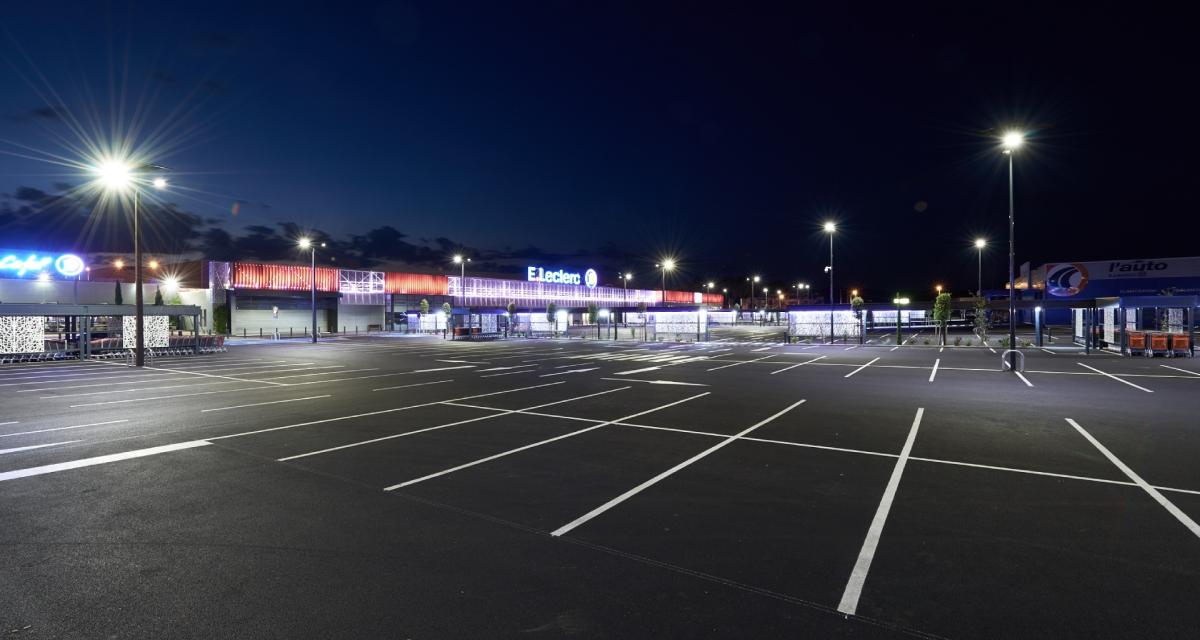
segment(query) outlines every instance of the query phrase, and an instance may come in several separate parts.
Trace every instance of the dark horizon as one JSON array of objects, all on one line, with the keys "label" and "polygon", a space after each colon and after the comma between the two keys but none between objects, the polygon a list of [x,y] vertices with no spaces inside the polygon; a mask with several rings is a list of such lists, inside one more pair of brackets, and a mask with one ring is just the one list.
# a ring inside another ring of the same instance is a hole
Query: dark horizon
[{"label": "dark horizon", "polygon": [[772,8],[745,14],[633,4],[592,7],[522,3],[501,6],[329,5],[287,14],[241,5],[96,7],[81,2],[73,7],[13,7],[7,16],[0,70],[9,94],[0,111],[0,234],[8,247],[31,241],[92,251],[123,250],[123,222],[95,215],[91,202],[74,194],[87,175],[28,157],[69,151],[72,117],[100,140],[113,136],[112,121],[144,125],[139,144],[161,123],[173,128],[161,148],[174,173],[169,212],[148,228],[148,248],[189,246],[208,254],[279,260],[299,232],[337,240],[340,259],[454,272],[448,256],[458,250],[476,257],[478,269],[541,265],[598,269],[606,283],[626,269],[655,282],[654,261],[669,254],[681,262],[673,285],[687,290],[713,279],[741,295],[746,275],[762,274],[773,290],[803,281],[823,292],[829,244],[820,223],[835,220],[837,289],[858,288],[874,301],[941,283],[956,293],[975,288],[975,237],[990,239],[984,262],[985,287],[1001,287],[1006,277],[1007,167],[994,138],[1009,126],[1029,132],[1029,145],[1016,156],[1017,263],[1152,258],[1195,254],[1189,236],[1174,229],[1191,203],[1193,129],[1179,126],[1198,106],[1186,82],[1193,61],[1184,24],[1151,24],[1149,7],[1120,15],[1049,8],[982,16],[965,7],[872,10]]}]

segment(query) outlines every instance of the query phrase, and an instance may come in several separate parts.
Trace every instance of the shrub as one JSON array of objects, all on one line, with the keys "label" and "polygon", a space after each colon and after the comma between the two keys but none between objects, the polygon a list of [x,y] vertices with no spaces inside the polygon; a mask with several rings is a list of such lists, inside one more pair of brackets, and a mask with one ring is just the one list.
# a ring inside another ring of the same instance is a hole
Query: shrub
[{"label": "shrub", "polygon": [[956,336],[954,341],[954,345],[956,346],[960,346],[961,345],[963,341],[961,336]]},{"label": "shrub", "polygon": [[930,339],[926,337],[926,338],[923,339],[923,344],[925,345],[929,345],[930,343]]},{"label": "shrub", "polygon": [[969,347],[972,346],[972,342],[974,342],[970,339],[967,339],[965,342],[965,346]]}]

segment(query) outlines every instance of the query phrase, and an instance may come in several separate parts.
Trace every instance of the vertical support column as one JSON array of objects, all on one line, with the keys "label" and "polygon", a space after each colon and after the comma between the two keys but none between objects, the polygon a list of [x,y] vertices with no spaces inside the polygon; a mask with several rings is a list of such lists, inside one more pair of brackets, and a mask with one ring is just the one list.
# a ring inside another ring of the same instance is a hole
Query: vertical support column
[{"label": "vertical support column", "polygon": [[199,314],[195,314],[193,317],[193,354],[198,355],[200,351]]},{"label": "vertical support column", "polygon": [[1043,346],[1042,325],[1042,312],[1035,306],[1034,313],[1035,345],[1039,348]]}]

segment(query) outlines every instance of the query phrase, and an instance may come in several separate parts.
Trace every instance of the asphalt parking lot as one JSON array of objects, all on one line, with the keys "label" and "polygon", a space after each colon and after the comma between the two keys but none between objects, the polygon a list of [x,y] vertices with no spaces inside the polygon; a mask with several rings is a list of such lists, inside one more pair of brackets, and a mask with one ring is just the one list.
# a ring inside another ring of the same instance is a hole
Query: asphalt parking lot
[{"label": "asphalt parking lot", "polygon": [[980,347],[791,345],[736,341],[689,345],[536,340],[469,343],[430,337],[375,336],[308,343],[287,341],[236,346],[217,356],[157,359],[146,371],[100,361],[4,365],[0,382],[0,632],[17,637],[848,637],[1194,637],[1200,626],[1200,367],[1195,359],[1125,358],[1063,346],[1027,350],[1024,373],[1002,372],[995,350]]}]

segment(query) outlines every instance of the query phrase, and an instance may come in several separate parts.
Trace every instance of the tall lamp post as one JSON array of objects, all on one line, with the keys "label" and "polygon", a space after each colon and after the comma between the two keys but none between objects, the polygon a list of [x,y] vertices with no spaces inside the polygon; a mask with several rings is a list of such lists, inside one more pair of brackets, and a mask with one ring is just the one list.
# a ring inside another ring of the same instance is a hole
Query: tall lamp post
[{"label": "tall lamp post", "polygon": [[[114,192],[132,192],[132,199],[134,259],[136,323],[135,352],[135,367],[144,367],[144,305],[141,244],[140,239],[140,200],[141,190],[139,182],[145,182],[143,173],[165,171],[164,167],[151,164],[134,165],[124,160],[110,159],[104,161],[93,170],[104,189]],[[167,181],[161,177],[157,177],[149,182],[155,188],[161,190],[167,188]]]},{"label": "tall lamp post", "polygon": [[[1015,236],[1013,174],[1013,156],[1015,151],[1021,147],[1024,141],[1024,134],[1013,131],[1005,134],[1002,139],[1003,153],[1008,156],[1009,192],[1009,349],[1014,351],[1016,346],[1015,331]],[[1010,369],[1016,371],[1016,355],[1015,351],[1009,354],[1010,364]]]},{"label": "tall lamp post", "polygon": [[751,311],[753,310],[754,302],[754,288],[756,284],[760,281],[760,276],[754,274],[754,276],[746,278],[747,283],[750,283],[748,287],[750,296],[749,294],[751,305]]},{"label": "tall lamp post", "polygon": [[982,270],[982,251],[986,246],[987,243],[985,239],[980,238],[975,240],[974,245],[977,250],[978,255],[977,274],[977,297],[982,298],[981,276]]},{"label": "tall lamp post", "polygon": [[830,246],[830,260],[827,269],[829,276],[829,291],[830,313],[830,343],[832,344],[834,337],[834,286],[833,263],[833,239],[836,229],[835,222],[829,221],[824,224],[824,231],[829,234]]},{"label": "tall lamp post", "polygon": [[[318,340],[316,296],[317,288],[317,283],[315,265],[315,252],[318,244],[307,238],[301,238],[298,243],[300,248],[310,250],[311,300],[312,328],[311,342],[315,344]],[[323,248],[327,245],[323,242],[319,246]]]},{"label": "tall lamp post", "polygon": [[665,280],[667,272],[671,271],[675,268],[675,263],[674,259],[666,258],[659,264],[654,265],[662,270],[662,302],[665,307],[667,303],[665,293]]}]

